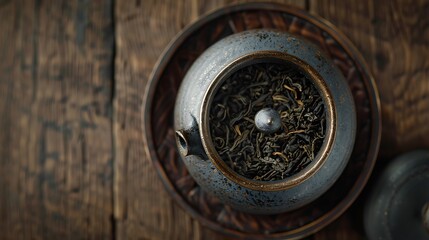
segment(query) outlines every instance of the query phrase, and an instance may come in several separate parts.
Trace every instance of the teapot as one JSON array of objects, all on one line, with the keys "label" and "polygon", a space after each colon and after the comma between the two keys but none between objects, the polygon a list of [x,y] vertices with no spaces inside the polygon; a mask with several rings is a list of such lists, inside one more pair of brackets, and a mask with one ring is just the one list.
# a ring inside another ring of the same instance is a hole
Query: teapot
[{"label": "teapot", "polygon": [[[312,202],[326,192],[337,180],[347,164],[353,149],[356,131],[356,116],[353,98],[345,78],[329,58],[317,46],[306,40],[286,32],[263,29],[241,32],[222,39],[203,52],[187,72],[181,84],[176,100],[174,116],[174,123],[177,147],[181,158],[190,174],[203,190],[228,205],[240,211],[256,214],[275,214],[294,210]],[[306,90],[286,75],[276,76],[265,71],[273,71],[277,74],[275,69],[294,72],[309,82]],[[316,140],[307,140],[303,133],[313,125],[320,126],[316,130],[324,134],[314,134]],[[306,102],[313,103],[317,99],[322,107],[310,107],[304,110]],[[234,108],[225,110],[222,102],[233,104]],[[305,165],[296,156],[304,156],[308,156]],[[253,69],[261,69],[262,73],[252,74]],[[308,125],[299,122],[304,115]],[[263,150],[257,149],[262,142],[266,143]],[[258,80],[258,74],[265,76],[263,80]],[[247,90],[254,88],[253,92],[244,94]],[[273,88],[274,81],[281,81]],[[274,144],[272,138],[280,142]],[[245,118],[238,113],[247,114]],[[293,129],[288,124],[298,127]],[[293,134],[298,135],[290,140]],[[278,92],[287,92],[282,95]]]}]

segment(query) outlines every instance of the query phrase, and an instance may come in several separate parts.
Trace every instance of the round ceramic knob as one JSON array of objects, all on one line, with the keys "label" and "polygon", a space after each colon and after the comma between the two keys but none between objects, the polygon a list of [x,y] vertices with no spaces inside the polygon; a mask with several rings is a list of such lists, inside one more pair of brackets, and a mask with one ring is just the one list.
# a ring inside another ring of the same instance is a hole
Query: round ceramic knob
[{"label": "round ceramic knob", "polygon": [[280,116],[278,112],[270,108],[264,108],[257,112],[255,116],[255,124],[258,130],[265,133],[273,133],[280,129],[281,125],[281,120]]}]

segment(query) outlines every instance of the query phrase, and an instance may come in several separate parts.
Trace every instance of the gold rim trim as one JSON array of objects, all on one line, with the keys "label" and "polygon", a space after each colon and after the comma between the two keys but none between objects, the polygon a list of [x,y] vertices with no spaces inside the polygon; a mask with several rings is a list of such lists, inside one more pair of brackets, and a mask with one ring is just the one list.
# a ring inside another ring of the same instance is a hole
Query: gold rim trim
[{"label": "gold rim trim", "polygon": [[[207,155],[211,161],[227,178],[241,186],[254,190],[261,191],[279,191],[289,189],[302,183],[313,175],[322,167],[326,160],[332,147],[335,138],[336,116],[336,111],[332,96],[325,82],[318,72],[306,62],[296,57],[283,52],[271,51],[258,51],[243,56],[235,60],[222,69],[212,82],[206,91],[203,100],[200,111],[201,115],[199,124],[202,143]],[[221,83],[231,74],[242,67],[261,62],[284,62],[291,63],[307,75],[320,93],[325,104],[327,117],[327,126],[325,138],[321,148],[312,163],[299,172],[283,180],[275,181],[260,181],[249,179],[233,171],[221,158],[215,148],[211,138],[209,118],[211,103],[214,96]]]}]

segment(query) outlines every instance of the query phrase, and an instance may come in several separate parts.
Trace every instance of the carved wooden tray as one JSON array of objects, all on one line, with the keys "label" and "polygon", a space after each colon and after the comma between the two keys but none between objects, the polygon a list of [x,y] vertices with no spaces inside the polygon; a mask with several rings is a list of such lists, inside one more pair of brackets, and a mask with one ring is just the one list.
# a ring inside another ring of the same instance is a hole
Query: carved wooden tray
[{"label": "carved wooden tray", "polygon": [[[230,236],[242,238],[297,238],[309,235],[319,230],[337,218],[349,207],[359,194],[367,181],[375,162],[380,140],[381,122],[379,102],[375,84],[362,58],[347,38],[334,27],[319,17],[311,16],[305,11],[283,5],[262,3],[253,3],[230,6],[204,16],[181,32],[168,46],[153,71],[146,94],[146,103],[144,112],[145,142],[146,152],[151,159],[165,186],[177,203],[196,219],[206,226]],[[357,111],[357,137],[352,156],[341,177],[329,191],[312,203],[292,212],[266,216],[247,214],[235,210],[204,193],[188,173],[176,150],[173,126],[173,115],[176,93],[186,72],[198,56],[211,45],[222,38],[235,33],[255,28],[271,28],[283,30],[303,37],[315,43],[330,56],[346,78],[354,97]]]}]

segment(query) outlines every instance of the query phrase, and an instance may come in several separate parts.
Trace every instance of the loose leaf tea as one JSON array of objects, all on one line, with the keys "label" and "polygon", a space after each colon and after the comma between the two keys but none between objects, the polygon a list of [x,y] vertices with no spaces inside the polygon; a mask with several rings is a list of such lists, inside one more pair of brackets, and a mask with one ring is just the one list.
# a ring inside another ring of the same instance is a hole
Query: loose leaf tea
[{"label": "loose leaf tea", "polygon": [[[323,143],[326,129],[325,109],[323,100],[318,91],[307,75],[293,64],[265,63],[258,63],[243,68],[235,72],[221,84],[215,95],[211,106],[209,118],[212,138],[215,148],[222,159],[233,170],[244,177],[255,180],[268,181],[281,180],[299,172],[314,160]],[[279,113],[281,120],[281,128],[273,133],[267,133],[259,130],[255,125],[255,115],[263,108],[271,108]]]}]

